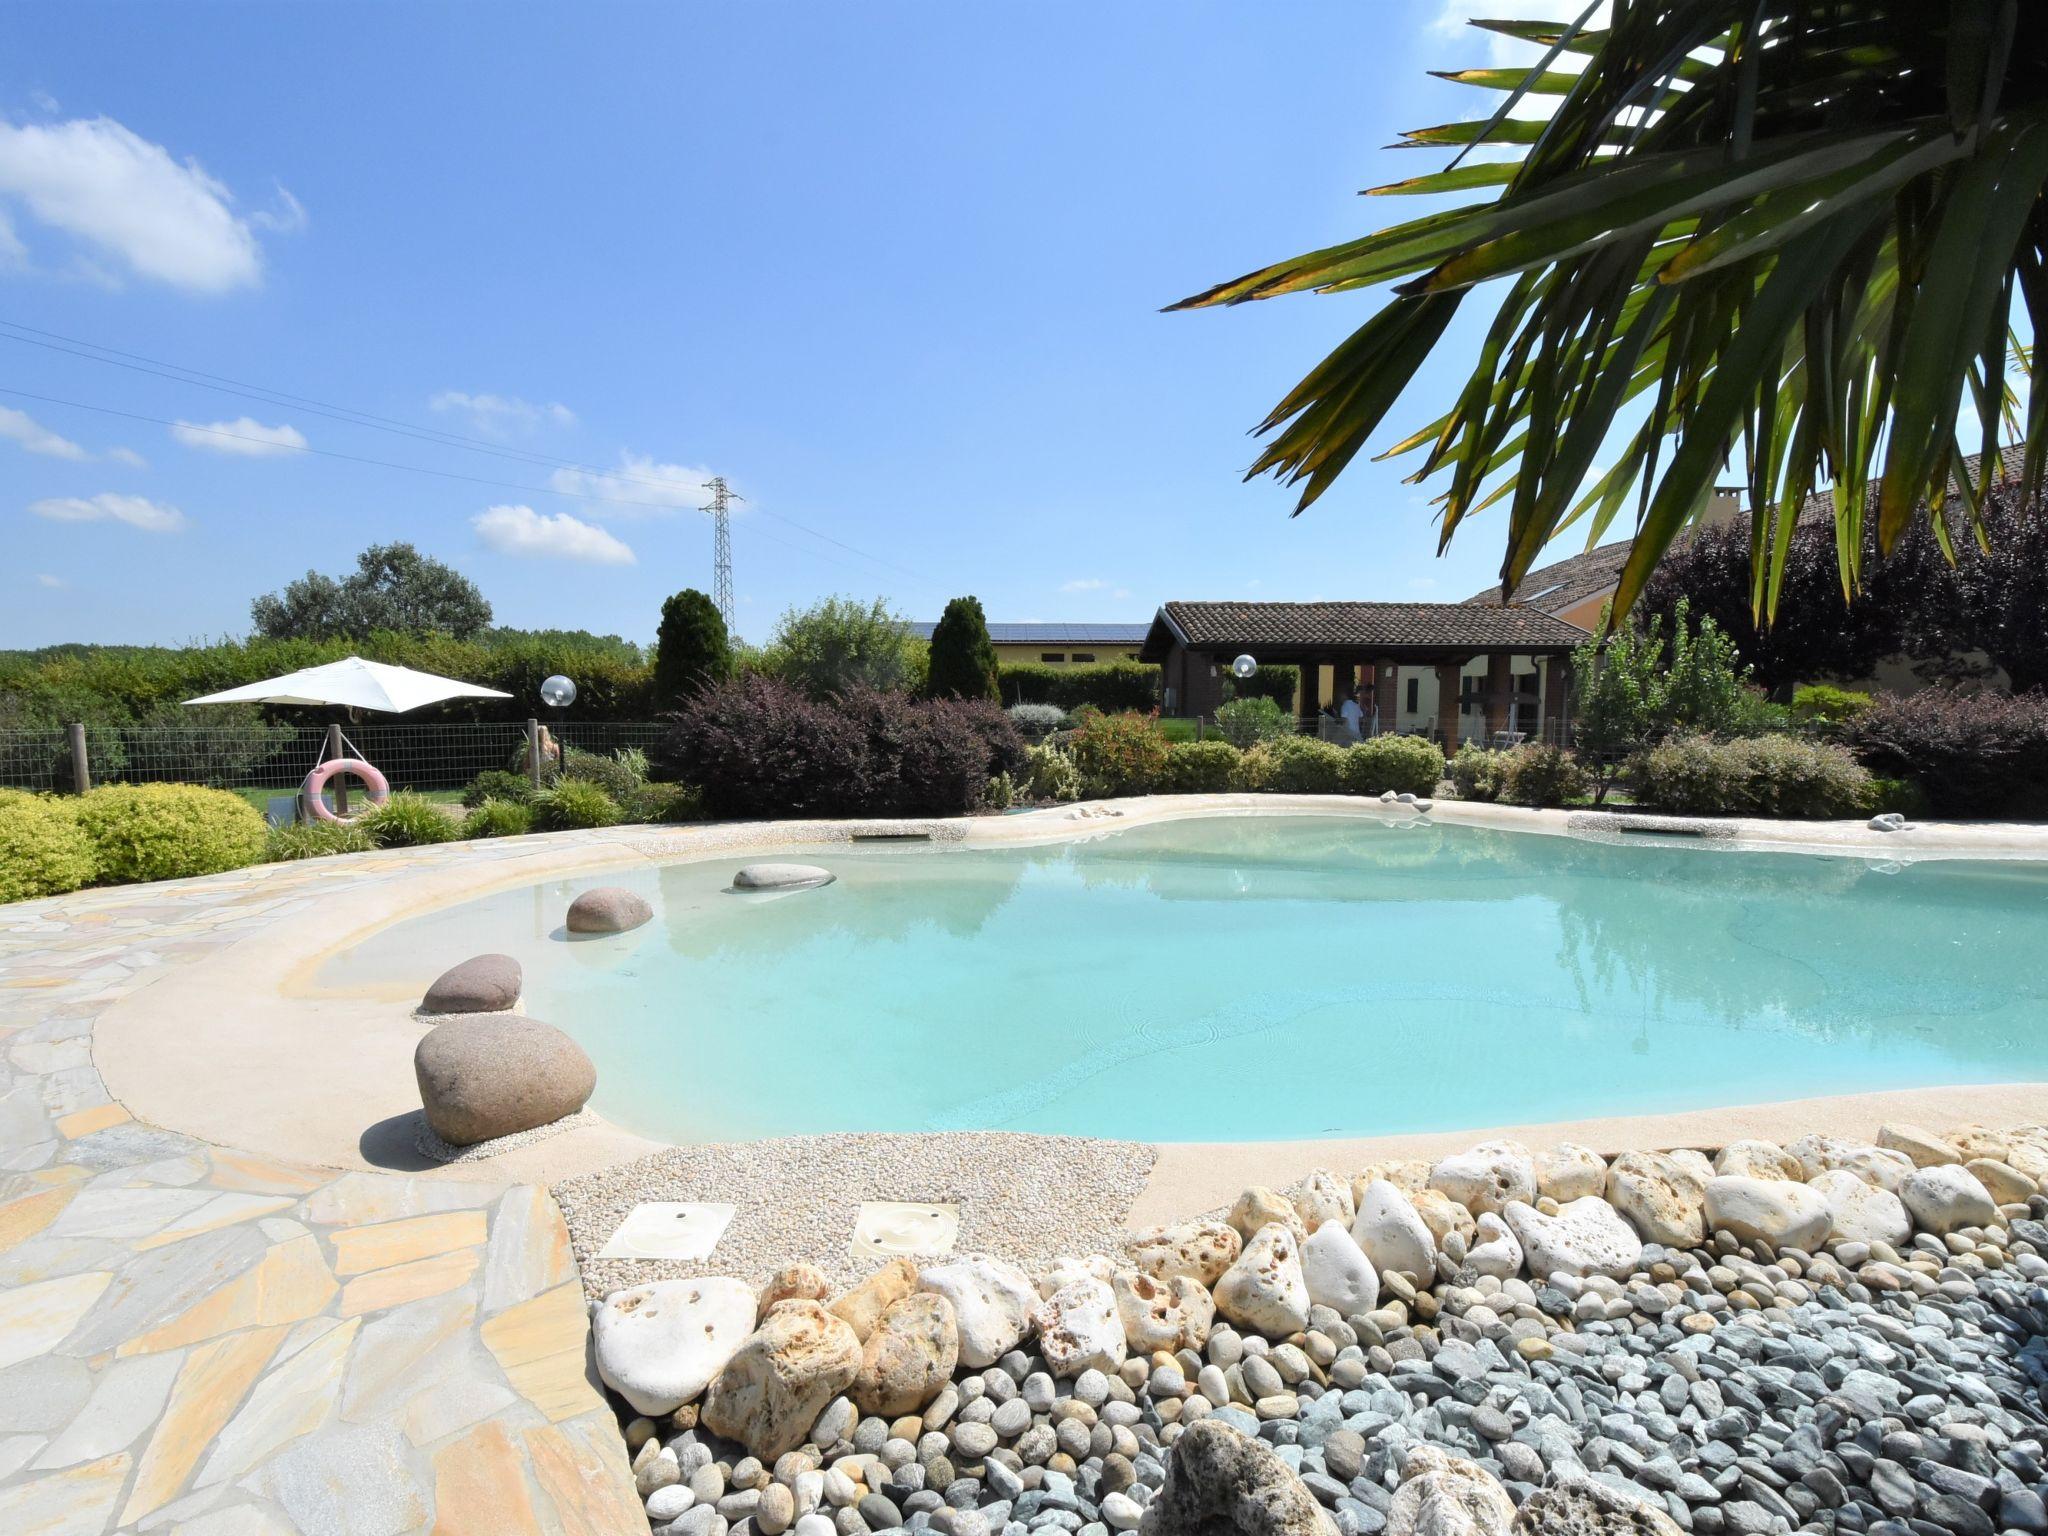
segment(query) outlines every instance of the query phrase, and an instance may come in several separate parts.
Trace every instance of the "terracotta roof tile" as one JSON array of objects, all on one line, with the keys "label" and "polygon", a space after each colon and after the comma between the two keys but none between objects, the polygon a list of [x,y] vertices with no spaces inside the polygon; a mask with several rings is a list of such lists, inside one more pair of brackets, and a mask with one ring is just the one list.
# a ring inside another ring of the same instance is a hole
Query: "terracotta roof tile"
[{"label": "terracotta roof tile", "polygon": [[1327,647],[1335,648],[1564,649],[1585,641],[1586,631],[1533,607],[1485,607],[1446,603],[1314,602],[1168,602],[1161,611],[1193,647]]}]

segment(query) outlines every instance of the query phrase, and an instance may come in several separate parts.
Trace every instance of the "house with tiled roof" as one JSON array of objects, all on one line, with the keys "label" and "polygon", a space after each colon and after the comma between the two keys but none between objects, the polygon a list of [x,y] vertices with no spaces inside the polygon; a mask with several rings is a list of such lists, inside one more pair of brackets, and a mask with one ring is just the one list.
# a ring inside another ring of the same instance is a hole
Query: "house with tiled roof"
[{"label": "house with tiled roof", "polygon": [[[986,625],[1000,665],[1035,664],[1058,666],[1101,664],[1135,659],[1149,627],[1142,623],[1063,622],[991,622]],[[929,641],[936,624],[920,621],[905,626],[914,637]]]},{"label": "house with tiled roof", "polygon": [[1586,629],[1530,605],[1349,602],[1171,602],[1159,608],[1139,656],[1161,667],[1161,707],[1165,714],[1210,719],[1227,696],[1225,685],[1236,657],[1249,656],[1260,665],[1285,665],[1299,670],[1296,709],[1304,730],[1318,730],[1325,709],[1357,695],[1365,714],[1365,731],[1429,735],[1452,749],[1461,741],[1544,735],[1559,740],[1566,728],[1570,653],[1589,637]]}]

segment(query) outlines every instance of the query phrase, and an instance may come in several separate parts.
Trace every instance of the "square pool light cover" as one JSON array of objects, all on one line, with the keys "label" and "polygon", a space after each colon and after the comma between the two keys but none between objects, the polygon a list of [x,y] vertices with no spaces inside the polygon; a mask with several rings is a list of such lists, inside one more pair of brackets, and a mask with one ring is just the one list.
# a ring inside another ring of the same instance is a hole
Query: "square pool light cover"
[{"label": "square pool light cover", "polygon": [[634,1206],[600,1251],[597,1257],[675,1260],[702,1260],[710,1257],[736,1210],[732,1204],[678,1202],[646,1202]]},{"label": "square pool light cover", "polygon": [[931,1255],[951,1252],[959,1234],[958,1206],[947,1203],[862,1202],[850,1248],[853,1258],[864,1260],[892,1258],[901,1255]]}]

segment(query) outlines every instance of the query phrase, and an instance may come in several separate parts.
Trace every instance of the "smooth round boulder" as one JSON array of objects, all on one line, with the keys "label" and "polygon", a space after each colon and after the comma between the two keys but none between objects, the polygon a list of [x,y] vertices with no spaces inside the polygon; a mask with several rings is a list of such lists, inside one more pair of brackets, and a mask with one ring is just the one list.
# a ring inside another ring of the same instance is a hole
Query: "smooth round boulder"
[{"label": "smooth round boulder", "polygon": [[415,1049],[415,1073],[428,1124],[445,1143],[467,1146],[547,1125],[581,1110],[595,1087],[595,1069],[587,1055],[564,1032],[535,1019],[498,1015],[454,1019],[433,1028]]},{"label": "smooth round boulder", "polygon": [[837,877],[830,871],[818,866],[794,863],[760,863],[743,867],[735,874],[732,883],[734,889],[744,891],[766,891],[810,888],[832,883]]},{"label": "smooth round boulder", "polygon": [[583,892],[571,902],[565,919],[568,932],[586,934],[612,934],[632,930],[649,921],[653,915],[651,905],[636,893],[619,887],[602,887]]},{"label": "smooth round boulder", "polygon": [[418,1011],[429,1015],[502,1012],[512,1009],[519,999],[523,978],[521,964],[509,955],[490,953],[472,957],[444,972],[428,988]]}]

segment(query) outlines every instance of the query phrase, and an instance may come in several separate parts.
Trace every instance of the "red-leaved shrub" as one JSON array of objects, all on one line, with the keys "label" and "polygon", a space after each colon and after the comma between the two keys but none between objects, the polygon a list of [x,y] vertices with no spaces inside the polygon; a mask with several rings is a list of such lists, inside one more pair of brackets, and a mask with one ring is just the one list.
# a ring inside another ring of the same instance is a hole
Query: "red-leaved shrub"
[{"label": "red-leaved shrub", "polygon": [[835,700],[815,701],[782,683],[754,675],[705,689],[675,714],[658,759],[674,776],[700,790],[706,812],[715,817],[764,817],[957,814],[981,808],[990,776],[1022,763],[1025,747],[1001,710],[994,706],[863,690]]},{"label": "red-leaved shrub", "polygon": [[1910,696],[1882,696],[1840,727],[1841,739],[1874,774],[1917,781],[1931,811],[1964,816],[2040,816],[2048,813],[2048,695],[1963,694],[1947,688],[1931,688]]}]

